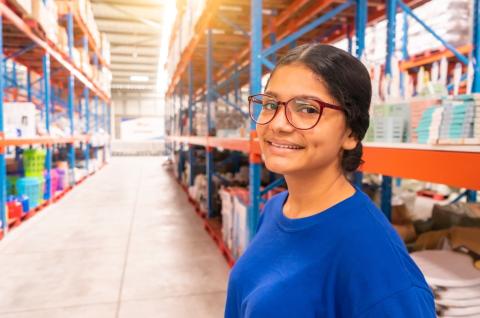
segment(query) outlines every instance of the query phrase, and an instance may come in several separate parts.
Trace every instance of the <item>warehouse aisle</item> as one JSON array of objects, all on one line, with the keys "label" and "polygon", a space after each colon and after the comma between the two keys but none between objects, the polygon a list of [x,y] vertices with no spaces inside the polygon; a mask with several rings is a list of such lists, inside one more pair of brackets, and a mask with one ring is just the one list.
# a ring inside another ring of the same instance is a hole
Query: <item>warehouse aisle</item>
[{"label": "warehouse aisle", "polygon": [[113,158],[112,162],[101,171],[71,192],[59,202],[36,216],[12,232],[0,244],[0,317],[103,317],[222,317],[228,272],[228,268],[225,261],[208,235],[180,188],[161,166],[162,158]]}]

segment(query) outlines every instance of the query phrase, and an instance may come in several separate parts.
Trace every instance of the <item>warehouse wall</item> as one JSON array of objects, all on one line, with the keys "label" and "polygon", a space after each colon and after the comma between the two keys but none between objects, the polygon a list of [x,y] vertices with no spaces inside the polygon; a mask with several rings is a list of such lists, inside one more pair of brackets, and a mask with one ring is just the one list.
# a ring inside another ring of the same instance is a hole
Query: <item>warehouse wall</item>
[{"label": "warehouse wall", "polygon": [[164,120],[164,104],[162,96],[154,91],[132,90],[114,90],[112,93],[112,98],[114,107],[115,135],[115,139],[121,139],[121,121],[127,119],[131,119],[143,117],[152,118],[159,118],[163,124]]}]

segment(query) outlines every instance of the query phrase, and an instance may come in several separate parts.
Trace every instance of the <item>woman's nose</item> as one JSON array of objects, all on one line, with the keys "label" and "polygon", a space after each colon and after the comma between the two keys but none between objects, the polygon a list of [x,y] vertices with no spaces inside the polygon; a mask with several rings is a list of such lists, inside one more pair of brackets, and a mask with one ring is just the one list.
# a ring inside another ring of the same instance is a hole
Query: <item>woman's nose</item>
[{"label": "woman's nose", "polygon": [[286,105],[280,105],[278,110],[273,119],[269,124],[270,128],[275,131],[291,132],[292,131],[296,129],[287,121],[286,114],[285,109]]}]

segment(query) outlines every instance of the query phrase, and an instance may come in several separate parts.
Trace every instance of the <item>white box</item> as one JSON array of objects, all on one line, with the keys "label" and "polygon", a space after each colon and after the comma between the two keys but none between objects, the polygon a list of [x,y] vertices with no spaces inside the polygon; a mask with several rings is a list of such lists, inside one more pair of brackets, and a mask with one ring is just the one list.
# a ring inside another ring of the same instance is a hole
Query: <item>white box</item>
[{"label": "white box", "polygon": [[233,197],[234,205],[234,210],[233,239],[233,253],[236,258],[240,257],[246,249],[249,243],[248,217],[248,208],[246,204],[241,201],[238,197]]},{"label": "white box", "polygon": [[34,103],[24,102],[11,102],[9,103],[4,103],[4,112],[5,134],[6,137],[15,138],[21,137],[23,138],[36,137],[36,111]]}]

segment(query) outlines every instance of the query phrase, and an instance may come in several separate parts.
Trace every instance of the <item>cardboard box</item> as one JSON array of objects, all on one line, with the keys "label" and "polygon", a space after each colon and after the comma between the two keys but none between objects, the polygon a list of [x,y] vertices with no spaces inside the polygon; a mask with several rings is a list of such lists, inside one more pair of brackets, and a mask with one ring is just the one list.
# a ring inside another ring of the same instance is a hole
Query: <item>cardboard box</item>
[{"label": "cardboard box", "polygon": [[59,26],[58,29],[58,36],[57,34],[58,40],[58,45],[62,51],[63,51],[68,54],[68,35],[65,27]]},{"label": "cardboard box", "polygon": [[57,37],[58,29],[58,13],[56,5],[53,0],[47,0],[45,3],[41,0],[32,0],[32,17],[36,20],[43,30],[47,38],[48,39],[56,44],[58,41]]},{"label": "cardboard box", "polygon": [[73,62],[77,67],[81,68],[82,64],[82,59],[80,50],[76,48],[73,48],[72,53],[73,56],[72,57]]}]

